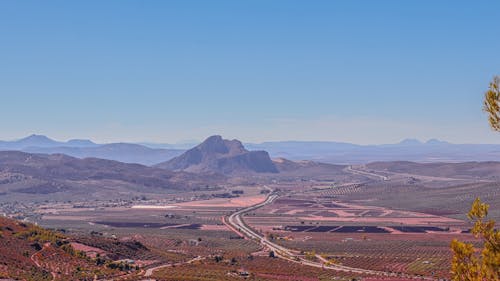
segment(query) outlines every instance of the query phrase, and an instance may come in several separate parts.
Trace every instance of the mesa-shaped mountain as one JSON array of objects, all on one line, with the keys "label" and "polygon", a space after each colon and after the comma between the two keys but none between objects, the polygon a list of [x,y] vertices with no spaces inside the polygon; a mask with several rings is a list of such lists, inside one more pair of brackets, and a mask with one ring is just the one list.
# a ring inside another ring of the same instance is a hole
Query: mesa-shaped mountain
[{"label": "mesa-shaped mountain", "polygon": [[197,173],[217,173],[225,175],[247,174],[256,173],[279,173],[277,168],[266,151],[248,151],[239,140],[226,140],[219,136],[211,136],[199,145],[187,151],[181,155],[163,163],[156,165],[156,167],[174,171],[181,171]]}]

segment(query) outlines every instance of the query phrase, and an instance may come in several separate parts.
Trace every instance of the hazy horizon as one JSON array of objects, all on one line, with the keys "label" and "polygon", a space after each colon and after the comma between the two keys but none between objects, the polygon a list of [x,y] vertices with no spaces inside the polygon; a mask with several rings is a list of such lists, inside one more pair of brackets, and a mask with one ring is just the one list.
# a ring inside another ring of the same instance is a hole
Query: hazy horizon
[{"label": "hazy horizon", "polygon": [[300,140],[293,139],[273,140],[267,140],[256,142],[247,141],[237,137],[230,137],[220,134],[216,134],[208,135],[202,139],[181,140],[173,142],[156,142],[147,140],[139,141],[132,141],[120,140],[116,142],[101,142],[91,138],[72,138],[60,139],[54,138],[49,135],[34,133],[25,136],[5,139],[0,139],[0,141],[14,142],[22,140],[26,138],[35,137],[46,137],[57,142],[66,142],[78,140],[89,141],[99,145],[117,143],[130,143],[135,144],[159,146],[164,145],[196,145],[202,142],[211,136],[218,135],[226,139],[235,139],[247,144],[258,144],[276,142],[314,142],[337,143],[345,143],[366,146],[375,145],[373,146],[380,145],[397,144],[409,141],[416,141],[422,144],[425,144],[432,141],[438,141],[453,144],[478,144],[493,145],[496,143],[458,143],[450,142],[445,139],[432,138],[428,139],[421,139],[409,137],[395,142],[379,143],[369,143],[365,144],[352,142],[345,142],[333,140],[316,140],[312,139]]}]

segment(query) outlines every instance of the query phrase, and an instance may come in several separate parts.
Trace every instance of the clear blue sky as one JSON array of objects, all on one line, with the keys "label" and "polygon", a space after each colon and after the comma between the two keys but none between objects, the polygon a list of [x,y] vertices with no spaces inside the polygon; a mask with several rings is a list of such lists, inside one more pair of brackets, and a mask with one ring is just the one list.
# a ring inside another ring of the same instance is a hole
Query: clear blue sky
[{"label": "clear blue sky", "polygon": [[442,0],[386,1],[203,1],[0,1],[0,139],[15,139],[31,133],[45,134],[57,139],[88,138],[103,142],[122,141],[173,142],[190,139],[200,140],[213,133],[249,141],[284,140],[331,140],[361,143],[381,143],[396,142],[404,138],[438,138],[459,143],[500,143],[500,134],[491,132],[481,109],[482,95],[493,75],[500,73],[500,1],[446,1]]}]

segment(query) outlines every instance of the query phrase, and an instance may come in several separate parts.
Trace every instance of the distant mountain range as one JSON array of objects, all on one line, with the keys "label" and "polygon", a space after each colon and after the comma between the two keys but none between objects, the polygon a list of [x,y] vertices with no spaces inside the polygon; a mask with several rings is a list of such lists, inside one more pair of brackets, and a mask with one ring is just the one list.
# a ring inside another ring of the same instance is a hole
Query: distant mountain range
[{"label": "distant mountain range", "polygon": [[[339,164],[357,164],[378,161],[390,161],[441,162],[490,161],[496,161],[500,159],[500,145],[492,144],[454,144],[434,139],[424,142],[413,139],[408,139],[396,144],[370,145],[361,145],[339,142],[299,141],[287,141],[255,143],[244,143],[245,147],[250,151],[267,151],[271,158],[285,158],[291,160],[311,160],[321,162]],[[70,140],[66,142],[60,142],[41,135],[33,135],[16,141],[0,141],[0,150],[15,150],[33,153],[53,154],[58,153],[80,158],[92,157],[118,161],[128,163],[137,163],[145,165],[153,165],[165,162],[180,155],[196,145],[189,142],[179,144],[129,143],[98,144],[89,140],[81,139]]]},{"label": "distant mountain range", "polygon": [[[370,169],[403,173],[410,171],[415,174],[450,177],[454,176],[496,178],[499,163],[476,163],[472,162],[455,164],[434,163],[430,164],[413,163],[405,161],[389,162],[389,159],[416,158],[426,162],[449,161],[458,161],[459,157],[496,157],[498,146],[492,145],[456,145],[436,140],[423,143],[413,140],[407,140],[395,145],[362,146],[345,143],[313,142],[279,142],[250,145],[248,150],[239,140],[227,140],[219,136],[211,136],[200,144],[186,151],[174,151],[178,154],[172,157],[167,149],[155,149],[136,144],[119,143],[115,144],[99,144],[84,140],[57,142],[43,136],[32,136],[13,142],[1,142],[2,149],[33,151],[37,153],[18,151],[0,151],[0,202],[6,200],[64,200],[107,198],[129,198],[144,193],[170,193],[179,190],[204,189],[227,183],[253,183],[257,181],[268,182],[272,180],[304,180],[311,179],[330,180],[335,176],[342,176],[346,174],[345,165],[335,165],[327,163],[330,158],[332,162],[372,162],[365,166]],[[149,166],[96,158],[87,155],[99,155],[103,158],[119,158],[137,162],[155,159],[159,164]],[[276,155],[286,155],[286,158],[271,158],[264,148]],[[76,157],[64,155],[69,153],[81,155]],[[375,162],[370,160],[381,159],[387,162]],[[450,158],[443,157],[450,154]]]},{"label": "distant mountain range", "polygon": [[[226,140],[219,136],[212,136],[197,146],[172,159],[153,166],[147,166],[91,157],[81,159],[63,154],[48,154],[48,152],[80,153],[107,155],[116,158],[125,156],[119,154],[125,150],[129,158],[134,153],[144,156],[148,153],[155,152],[151,157],[163,157],[157,150],[134,144],[111,144],[105,145],[91,144],[86,141],[59,143],[42,136],[32,136],[3,146],[39,152],[33,153],[19,151],[0,151],[0,202],[23,200],[57,200],[61,201],[103,198],[129,198],[146,193],[158,194],[175,192],[179,190],[195,190],[212,188],[225,183],[253,183],[257,180],[300,178],[337,174],[342,172],[344,166],[319,163],[308,161],[295,162],[284,159],[272,160],[266,151],[248,151],[239,140]],[[68,143],[85,145],[81,147],[65,147]],[[112,155],[113,149],[117,154]]]},{"label": "distant mountain range", "polygon": [[0,150],[14,150],[32,153],[53,154],[63,154],[79,158],[85,158],[92,157],[118,161],[126,163],[136,163],[146,165],[153,165],[172,158],[181,154],[186,150],[174,149],[152,148],[143,145],[128,143],[97,144],[89,140],[80,140],[76,139],[65,142],[59,142],[42,135],[32,135],[16,141],[0,141]]},{"label": "distant mountain range", "polygon": [[478,161],[496,161],[500,160],[500,145],[492,144],[454,144],[436,139],[432,139],[426,142],[421,142],[414,139],[406,139],[399,143],[395,144],[371,145],[358,145],[349,143],[335,142],[294,141],[272,142],[266,142],[258,144],[246,144],[246,147],[251,150],[265,150],[273,157],[281,157],[293,160],[310,160],[328,163],[343,164],[355,164],[368,163],[378,161],[401,161],[399,160],[418,162],[455,162]]},{"label": "distant mountain range", "polygon": [[225,140],[220,136],[211,136],[199,145],[172,159],[163,163],[156,165],[157,167],[174,171],[181,171],[197,173],[217,173],[225,175],[229,175],[253,173],[278,173],[278,170],[266,151],[248,151],[239,140]]}]

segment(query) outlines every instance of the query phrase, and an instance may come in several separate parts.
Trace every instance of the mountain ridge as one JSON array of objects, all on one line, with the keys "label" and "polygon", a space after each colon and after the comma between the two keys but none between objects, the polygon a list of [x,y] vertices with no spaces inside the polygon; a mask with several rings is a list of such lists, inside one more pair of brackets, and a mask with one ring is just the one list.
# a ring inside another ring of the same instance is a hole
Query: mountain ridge
[{"label": "mountain ridge", "polygon": [[[456,162],[479,161],[495,161],[500,159],[500,144],[456,144],[436,139],[430,139],[424,142],[416,139],[407,139],[395,144],[363,145],[342,142],[320,141],[284,141],[253,143],[242,143],[248,150],[267,151],[272,158],[285,158],[296,161],[301,160],[310,160],[334,164],[361,164],[379,161],[396,161],[400,160],[418,162]],[[42,135],[32,135],[16,141],[0,141],[0,151],[12,150],[48,154],[61,153],[80,158],[93,157],[129,163],[136,163],[150,166],[168,161],[197,145],[195,144],[189,145],[185,143],[181,145],[176,144],[130,143],[118,143],[100,144],[84,139],[76,139],[63,142],[53,140]]]},{"label": "mountain ridge", "polygon": [[174,171],[181,171],[201,173],[217,173],[227,175],[255,173],[277,173],[279,172],[269,155],[266,151],[250,151],[245,148],[241,142],[235,139],[231,140],[226,140],[218,135],[207,137],[204,142],[180,155],[168,161],[159,164],[154,166],[161,168]]},{"label": "mountain ridge", "polygon": [[99,144],[87,139],[72,139],[65,142],[56,141],[45,136],[33,134],[27,137],[13,141],[0,141],[0,151],[20,151],[29,153],[50,154],[63,154],[82,159],[91,157],[117,161],[127,163],[135,163],[145,165],[153,165],[172,158],[181,154],[185,150],[177,149],[173,149],[153,148],[138,144],[130,143],[119,143]]}]

